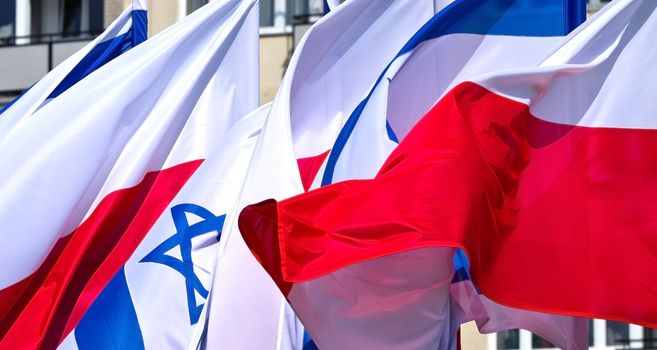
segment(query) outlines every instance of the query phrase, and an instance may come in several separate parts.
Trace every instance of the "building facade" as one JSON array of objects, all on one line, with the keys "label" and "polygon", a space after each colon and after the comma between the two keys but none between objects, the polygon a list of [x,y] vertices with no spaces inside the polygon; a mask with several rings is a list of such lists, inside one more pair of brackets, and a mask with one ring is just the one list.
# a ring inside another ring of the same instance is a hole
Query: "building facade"
[{"label": "building facade", "polygon": [[[10,101],[70,55],[88,43],[114,20],[130,4],[132,0],[0,0],[0,82],[0,107]],[[323,11],[323,0],[260,0],[261,66],[261,101],[266,102],[273,99],[284,72],[294,46],[296,33],[297,41],[301,34],[299,30],[320,17]],[[209,0],[149,0],[149,34],[154,35],[205,4]]]}]

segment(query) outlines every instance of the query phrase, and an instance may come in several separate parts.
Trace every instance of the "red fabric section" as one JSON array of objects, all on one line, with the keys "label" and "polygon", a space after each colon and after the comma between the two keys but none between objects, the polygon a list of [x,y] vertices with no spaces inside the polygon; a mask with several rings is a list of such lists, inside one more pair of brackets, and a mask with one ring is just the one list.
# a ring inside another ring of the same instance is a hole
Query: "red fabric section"
[{"label": "red fabric section", "polygon": [[[464,83],[453,90],[422,119],[389,158],[375,179],[342,182],[278,203],[278,226],[282,273],[286,282],[308,281],[354,263],[420,247],[437,246],[461,247],[468,251],[473,279],[483,293],[498,303],[538,311],[617,320],[657,327],[657,280],[652,277],[657,268],[657,159],[657,130],[574,127],[539,120],[530,114],[527,105],[496,95],[474,83]],[[253,235],[257,228],[244,221],[239,224],[245,236]],[[261,256],[268,247],[252,247]],[[277,267],[264,265],[270,272]]]},{"label": "red fabric section", "polygon": [[[1,295],[3,305],[13,304],[0,321],[1,348],[14,349],[54,349],[75,326],[96,297],[117,271],[129,258],[176,195],[201,164],[201,159],[172,167],[161,171],[148,173],[138,185],[111,193],[101,201],[90,216],[71,234],[59,240],[45,261],[35,273],[20,283],[21,287],[12,286],[13,290]],[[15,290],[23,289],[18,297]],[[14,298],[11,302],[4,298]]]},{"label": "red fabric section", "polygon": [[[268,272],[283,294],[287,296],[291,288],[292,284],[285,281],[283,277],[281,266],[281,259],[277,223],[277,203],[274,199],[261,202],[261,203],[249,206],[240,213],[239,224],[240,231],[248,229],[252,231],[253,235],[244,235],[245,241],[252,251],[257,252],[262,252],[262,254],[255,254],[260,263],[264,266],[269,266],[273,268]],[[242,227],[241,222],[248,223],[248,227]]]},{"label": "red fabric section", "polygon": [[311,157],[297,159],[298,166],[303,186],[305,191],[308,191],[324,161],[330,152],[330,150],[319,155]]}]

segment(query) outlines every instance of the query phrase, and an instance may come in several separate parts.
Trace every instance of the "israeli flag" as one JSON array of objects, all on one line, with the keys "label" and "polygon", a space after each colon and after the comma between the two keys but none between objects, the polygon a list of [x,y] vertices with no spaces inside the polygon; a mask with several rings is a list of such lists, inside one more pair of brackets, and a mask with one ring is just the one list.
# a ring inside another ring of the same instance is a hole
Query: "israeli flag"
[{"label": "israeli flag", "polygon": [[128,8],[98,37],[79,51],[64,61],[26,91],[0,110],[0,135],[6,135],[20,120],[24,116],[30,115],[54,98],[62,94],[72,86],[105,64],[147,39],[148,26],[147,21],[147,9],[146,0],[133,0],[132,5]]}]

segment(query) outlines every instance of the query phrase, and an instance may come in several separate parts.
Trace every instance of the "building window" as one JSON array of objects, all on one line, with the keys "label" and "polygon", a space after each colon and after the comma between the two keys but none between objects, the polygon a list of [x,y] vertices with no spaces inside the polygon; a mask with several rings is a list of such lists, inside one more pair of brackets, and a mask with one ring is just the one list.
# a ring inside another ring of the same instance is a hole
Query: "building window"
[{"label": "building window", "polygon": [[539,336],[535,334],[532,334],[532,348],[535,349],[543,349],[556,348],[555,346],[546,340]]},{"label": "building window", "polygon": [[15,30],[15,25],[16,7],[15,0],[2,0],[0,3],[2,7],[2,11],[0,11],[0,46],[2,43],[2,39],[14,36]]},{"label": "building window", "polygon": [[644,328],[643,332],[643,336],[644,348],[651,349],[657,349],[657,330],[648,328]]},{"label": "building window", "polygon": [[503,350],[520,349],[520,341],[519,330],[515,329],[514,330],[510,330],[497,333],[497,337],[496,341],[497,345],[497,349]]},{"label": "building window", "polygon": [[195,11],[201,7],[208,3],[208,0],[187,0],[187,13],[189,14]]},{"label": "building window", "polygon": [[606,321],[606,341],[607,345],[615,346],[616,345],[628,345],[630,341],[629,325],[625,323],[616,322],[612,321]]},{"label": "building window", "polygon": [[62,15],[61,17],[62,19],[62,35],[65,37],[78,34],[81,32],[82,13],[82,0],[62,0],[60,7]]},{"label": "building window", "polygon": [[[589,349],[596,350],[633,349],[657,349],[657,330],[645,328],[635,325],[619,322],[599,320],[589,320],[589,332],[588,337]],[[510,330],[491,335],[491,340],[496,349],[507,350],[556,349],[556,346],[544,339],[527,331],[521,330]]]},{"label": "building window", "polygon": [[259,19],[261,27],[274,27],[274,0],[260,0],[260,8]]}]

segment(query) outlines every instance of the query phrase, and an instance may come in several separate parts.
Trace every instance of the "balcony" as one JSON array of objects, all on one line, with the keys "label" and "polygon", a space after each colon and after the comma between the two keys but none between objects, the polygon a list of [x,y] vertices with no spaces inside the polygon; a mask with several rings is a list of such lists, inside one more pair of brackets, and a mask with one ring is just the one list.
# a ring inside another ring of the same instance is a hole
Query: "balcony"
[{"label": "balcony", "polygon": [[0,38],[0,105],[6,100],[26,89],[71,55],[82,48],[97,36],[99,32],[84,32],[64,36],[60,33],[26,36]]}]

